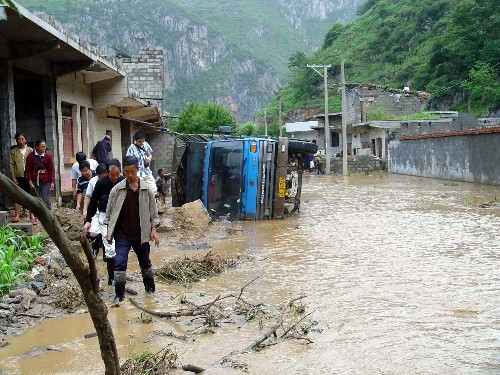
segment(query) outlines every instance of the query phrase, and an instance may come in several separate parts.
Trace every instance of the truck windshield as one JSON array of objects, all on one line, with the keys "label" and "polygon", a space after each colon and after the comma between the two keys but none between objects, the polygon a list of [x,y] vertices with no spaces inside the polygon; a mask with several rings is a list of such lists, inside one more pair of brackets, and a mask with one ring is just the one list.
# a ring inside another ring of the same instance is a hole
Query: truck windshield
[{"label": "truck windshield", "polygon": [[208,179],[208,210],[217,215],[228,215],[235,220],[239,220],[241,205],[241,192],[243,161],[243,141],[236,141],[214,142],[211,146]]}]

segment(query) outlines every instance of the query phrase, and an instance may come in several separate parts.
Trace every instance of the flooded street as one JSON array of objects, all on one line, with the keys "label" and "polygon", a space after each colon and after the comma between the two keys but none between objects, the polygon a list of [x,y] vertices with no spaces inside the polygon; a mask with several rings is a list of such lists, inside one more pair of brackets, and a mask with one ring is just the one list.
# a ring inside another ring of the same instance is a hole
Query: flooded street
[{"label": "flooded street", "polygon": [[[313,344],[307,345],[298,341],[287,341],[238,358],[248,364],[250,374],[500,374],[500,208],[480,208],[481,203],[496,200],[500,195],[499,187],[375,173],[369,176],[305,176],[301,215],[283,221],[242,223],[243,232],[230,241],[211,243],[214,252],[225,257],[247,255],[253,259],[221,275],[201,282],[188,289],[158,283],[156,295],[146,297],[141,289],[137,299],[149,307],[166,311],[173,297],[185,292],[192,299],[203,294],[212,298],[227,292],[239,293],[241,287],[257,276],[263,275],[245,289],[244,296],[250,301],[274,306],[305,293],[307,309],[324,331],[310,334]],[[85,340],[84,335],[94,331],[89,315],[83,314],[67,318],[50,320],[17,337],[10,338],[11,345],[0,349],[0,374],[91,374],[104,372],[96,337]],[[183,330],[175,321],[156,319],[150,325],[137,322],[140,312],[127,301],[122,307],[109,310],[122,361],[132,353],[139,353],[148,348],[154,352],[171,343],[183,365],[188,363],[207,368],[206,374],[238,373],[238,370],[211,365],[233,350],[242,349],[263,334],[255,321],[237,328],[233,325],[217,329],[215,334],[198,335],[195,342],[185,342],[167,337],[147,339],[154,330],[173,331]],[[201,251],[186,251],[170,248],[154,255],[154,266],[173,257],[206,253]],[[137,269],[137,259],[131,258],[132,269]]]}]

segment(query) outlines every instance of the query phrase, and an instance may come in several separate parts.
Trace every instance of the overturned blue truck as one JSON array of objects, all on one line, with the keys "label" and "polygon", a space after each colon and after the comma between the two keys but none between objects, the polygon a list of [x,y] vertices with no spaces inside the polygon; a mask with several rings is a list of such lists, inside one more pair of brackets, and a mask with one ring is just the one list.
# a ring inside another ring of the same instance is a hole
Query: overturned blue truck
[{"label": "overturned blue truck", "polygon": [[286,138],[255,137],[218,135],[195,135],[177,134],[173,160],[172,193],[172,205],[176,207],[200,199],[213,219],[242,220],[259,220],[280,219],[299,210],[301,198],[303,155],[317,152],[317,145],[309,142]]}]

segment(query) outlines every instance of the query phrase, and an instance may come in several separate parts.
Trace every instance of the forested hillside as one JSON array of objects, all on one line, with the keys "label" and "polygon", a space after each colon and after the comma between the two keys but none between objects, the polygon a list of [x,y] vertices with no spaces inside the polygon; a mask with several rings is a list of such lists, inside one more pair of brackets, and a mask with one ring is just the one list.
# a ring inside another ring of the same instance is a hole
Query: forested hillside
[{"label": "forested hillside", "polygon": [[[289,67],[293,74],[293,79],[289,86],[281,90],[286,109],[302,108],[312,105],[322,106],[323,94],[321,87],[324,80],[306,64],[332,64],[329,74],[331,84],[339,82],[340,60],[345,59],[347,83],[369,82],[399,88],[409,86],[411,90],[427,91],[432,95],[430,104],[433,109],[470,109],[480,115],[494,114],[500,107],[500,0],[369,0],[358,8],[358,18],[344,25],[337,22],[324,37],[323,48],[309,57],[306,53],[298,52],[289,60]],[[331,110],[340,110],[340,100],[336,90],[330,90],[333,97]]]},{"label": "forested hillside", "polygon": [[287,66],[288,59],[297,49],[309,54],[320,47],[323,36],[336,20],[345,21],[354,18],[356,7],[365,0],[249,0],[243,1],[219,0],[18,0],[31,11],[43,11],[54,17],[67,28],[85,39],[102,47],[116,47],[130,54],[136,54],[142,46],[162,46],[165,50],[165,67],[167,88],[165,96],[165,109],[176,115],[189,101],[202,103],[209,102],[223,104],[234,112],[240,120],[252,119],[256,111],[267,103],[281,84],[289,82],[290,76]]}]

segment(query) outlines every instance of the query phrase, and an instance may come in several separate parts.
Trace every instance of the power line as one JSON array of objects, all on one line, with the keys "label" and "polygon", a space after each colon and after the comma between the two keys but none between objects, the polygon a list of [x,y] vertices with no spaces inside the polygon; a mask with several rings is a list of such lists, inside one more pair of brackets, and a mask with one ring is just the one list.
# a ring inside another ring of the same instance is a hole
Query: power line
[{"label": "power line", "polygon": [[470,75],[468,78],[464,80],[449,86],[441,89],[432,93],[430,93],[431,96],[435,96],[438,93],[449,89],[461,84],[482,74],[487,71],[492,69],[498,65],[500,65],[500,62],[497,62],[496,64],[492,66],[485,70],[482,70],[478,72],[474,75]]}]

